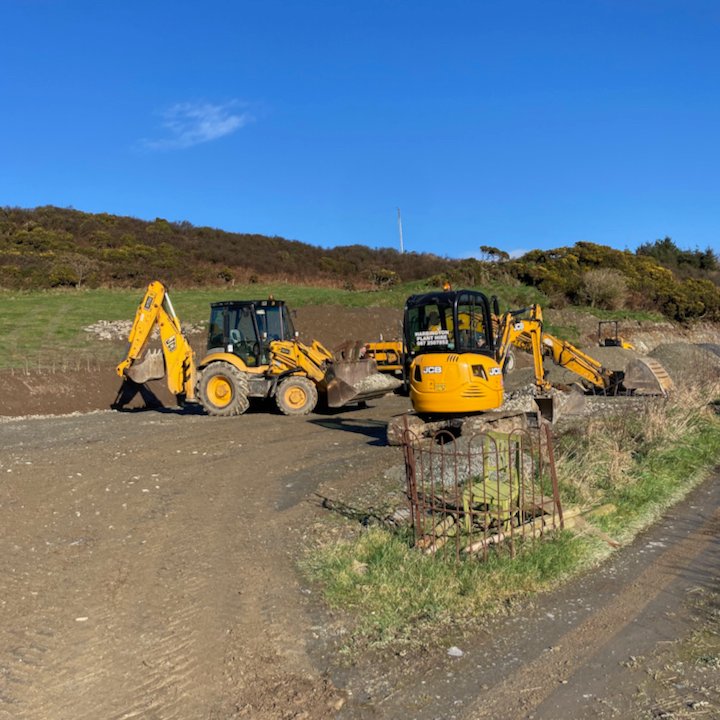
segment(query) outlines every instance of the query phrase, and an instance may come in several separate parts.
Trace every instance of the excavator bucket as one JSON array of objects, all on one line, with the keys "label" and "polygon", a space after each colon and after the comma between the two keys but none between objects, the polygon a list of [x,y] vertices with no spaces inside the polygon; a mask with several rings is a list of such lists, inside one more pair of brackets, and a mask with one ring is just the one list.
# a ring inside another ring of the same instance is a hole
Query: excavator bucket
[{"label": "excavator bucket", "polygon": [[666,396],[673,387],[673,382],[663,365],[653,358],[647,357],[639,357],[632,360],[626,368],[623,383],[626,389],[645,395],[659,395]]},{"label": "excavator bucket", "polygon": [[402,384],[400,380],[378,372],[376,362],[367,358],[362,360],[350,361],[339,360],[333,363],[333,376],[327,383],[327,401],[329,407],[341,407],[350,403],[364,401],[381,397],[392,392]]},{"label": "excavator bucket", "polygon": [[557,410],[555,399],[552,395],[546,395],[544,396],[535,396],[534,401],[543,420],[553,424],[556,422]]},{"label": "excavator bucket", "polygon": [[165,363],[162,351],[158,349],[148,351],[142,360],[131,365],[125,371],[125,375],[138,384],[142,384],[152,380],[162,379],[165,375]]}]

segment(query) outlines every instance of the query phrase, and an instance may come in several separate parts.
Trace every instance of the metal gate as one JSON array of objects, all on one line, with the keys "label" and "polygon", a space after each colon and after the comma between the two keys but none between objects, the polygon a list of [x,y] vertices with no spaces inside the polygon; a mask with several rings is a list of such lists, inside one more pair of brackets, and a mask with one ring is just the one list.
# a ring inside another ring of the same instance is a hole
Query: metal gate
[{"label": "metal gate", "polygon": [[442,430],[427,438],[418,439],[409,429],[403,434],[408,496],[410,500],[415,546],[426,553],[440,553],[458,559],[474,555],[486,559],[489,552],[508,552],[513,558],[519,548],[563,527],[562,512],[549,422],[539,421],[536,428],[509,432],[483,431],[457,437],[450,431]]}]

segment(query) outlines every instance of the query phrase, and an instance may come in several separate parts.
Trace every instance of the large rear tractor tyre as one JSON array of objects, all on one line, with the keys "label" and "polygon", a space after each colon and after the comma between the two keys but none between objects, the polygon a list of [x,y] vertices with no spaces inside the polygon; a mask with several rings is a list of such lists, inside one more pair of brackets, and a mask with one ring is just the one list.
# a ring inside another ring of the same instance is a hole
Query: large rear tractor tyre
[{"label": "large rear tractor tyre", "polygon": [[248,398],[249,388],[247,380],[243,373],[229,363],[223,362],[214,362],[202,370],[197,385],[197,394],[200,402],[208,414],[218,416],[233,416],[242,414],[250,407]]},{"label": "large rear tractor tyre", "polygon": [[277,390],[275,397],[277,406],[282,413],[286,415],[306,415],[314,409],[318,400],[318,394],[317,389],[314,383],[306,377],[298,376],[290,376],[281,382]]}]

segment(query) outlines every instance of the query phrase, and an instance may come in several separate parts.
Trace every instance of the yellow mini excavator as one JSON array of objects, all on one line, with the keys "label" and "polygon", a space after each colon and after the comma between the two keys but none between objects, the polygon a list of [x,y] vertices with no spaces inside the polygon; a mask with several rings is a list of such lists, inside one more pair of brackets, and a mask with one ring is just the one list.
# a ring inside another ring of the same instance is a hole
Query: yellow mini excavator
[{"label": "yellow mini excavator", "polygon": [[[130,334],[127,356],[117,367],[117,372],[125,381],[114,407],[121,408],[128,397],[150,380],[166,377],[169,389],[182,402],[199,402],[209,414],[223,416],[240,415],[249,407],[249,398],[273,398],[281,412],[287,415],[305,415],[316,407],[319,392],[325,395],[329,407],[339,407],[380,397],[394,391],[400,382],[378,373],[373,359],[348,360],[338,359],[317,340],[308,345],[299,341],[288,309],[284,302],[275,299],[219,302],[211,304],[207,352],[200,362],[196,363],[193,351],[184,335],[166,289],[161,282],[150,283],[138,308]],[[156,327],[159,332],[161,349],[145,351]]]},{"label": "yellow mini excavator", "polygon": [[665,395],[673,385],[662,365],[650,358],[634,358],[623,371],[613,371],[569,343],[544,332],[541,308],[537,305],[500,315],[495,298],[492,304],[483,293],[469,290],[435,292],[412,296],[406,301],[404,317],[404,345],[406,349],[411,402],[416,413],[427,416],[460,415],[499,409],[504,401],[503,372],[508,361],[510,346],[532,353],[537,393],[540,397],[551,389],[543,365],[543,356],[550,356],[555,364],[570,370],[578,376],[586,392],[611,395]]}]

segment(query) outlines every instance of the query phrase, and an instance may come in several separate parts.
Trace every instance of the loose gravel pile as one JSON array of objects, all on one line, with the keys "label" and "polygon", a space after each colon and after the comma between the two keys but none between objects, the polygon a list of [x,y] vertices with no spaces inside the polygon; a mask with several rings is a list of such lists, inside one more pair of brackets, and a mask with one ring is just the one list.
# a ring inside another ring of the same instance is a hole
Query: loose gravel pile
[{"label": "loose gravel pile", "polygon": [[699,383],[715,382],[720,380],[720,356],[707,345],[698,345],[680,342],[662,344],[655,348],[649,355],[661,363],[678,387],[695,385]]}]

